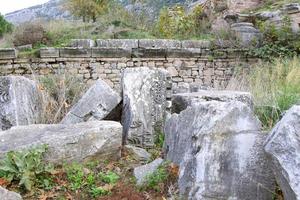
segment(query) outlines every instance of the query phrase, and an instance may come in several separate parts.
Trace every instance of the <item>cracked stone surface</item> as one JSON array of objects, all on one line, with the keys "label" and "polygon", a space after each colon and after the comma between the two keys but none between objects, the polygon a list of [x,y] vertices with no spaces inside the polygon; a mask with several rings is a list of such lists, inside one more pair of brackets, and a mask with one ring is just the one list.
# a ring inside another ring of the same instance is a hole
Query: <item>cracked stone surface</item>
[{"label": "cracked stone surface", "polygon": [[166,159],[176,163],[180,168],[179,185],[180,193],[185,199],[196,200],[227,199],[236,199],[251,200],[253,199],[266,200],[272,199],[273,194],[269,191],[274,191],[275,185],[275,180],[266,155],[263,148],[263,143],[267,135],[260,131],[261,125],[259,121],[254,115],[252,110],[245,104],[238,101],[223,102],[215,101],[208,101],[195,103],[179,114],[173,114],[171,118],[166,122],[165,131],[166,136],[165,145],[165,151]]},{"label": "cracked stone surface", "polygon": [[71,124],[83,122],[87,121],[92,118],[94,119],[101,120],[108,116],[111,111],[120,103],[121,99],[120,95],[115,92],[108,84],[103,81],[99,79],[83,96],[78,102],[77,104],[73,106],[69,112],[64,118],[61,123],[64,124]]},{"label": "cracked stone surface", "polygon": [[0,158],[4,156],[7,152],[25,149],[40,145],[48,145],[49,149],[47,151],[45,156],[48,161],[59,164],[66,162],[76,162],[87,161],[91,159],[117,159],[120,155],[122,140],[122,128],[121,123],[109,121],[91,121],[82,123],[67,125],[63,124],[43,125],[42,124],[16,127],[14,127],[9,130],[0,132]]},{"label": "cracked stone surface", "polygon": [[0,130],[6,130],[14,126],[18,126],[25,125],[41,123],[42,119],[43,107],[43,101],[42,94],[35,82],[24,77],[16,76],[8,76],[0,78]]},{"label": "cracked stone surface", "polygon": [[169,76],[167,71],[159,69],[151,69],[144,67],[139,68],[131,68],[125,69],[122,75],[123,99],[123,113],[122,120],[124,128],[124,141],[128,141],[131,144],[142,147],[153,147],[156,134],[163,131],[164,119],[165,119],[167,102],[166,99]]}]

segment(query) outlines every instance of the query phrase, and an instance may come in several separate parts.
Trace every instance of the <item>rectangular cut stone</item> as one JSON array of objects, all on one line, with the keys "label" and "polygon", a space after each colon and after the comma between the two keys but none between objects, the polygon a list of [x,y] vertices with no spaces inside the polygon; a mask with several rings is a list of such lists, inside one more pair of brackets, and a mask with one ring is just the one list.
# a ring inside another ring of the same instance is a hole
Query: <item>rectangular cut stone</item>
[{"label": "rectangular cut stone", "polygon": [[172,111],[175,113],[179,113],[187,108],[187,107],[200,102],[213,101],[211,100],[223,102],[238,101],[245,103],[249,108],[253,110],[254,107],[253,98],[251,94],[247,92],[232,91],[224,90],[203,90],[195,88],[193,89],[198,91],[197,92],[173,94],[172,99],[172,106],[173,104]]},{"label": "rectangular cut stone", "polygon": [[182,48],[194,48],[205,49],[210,48],[211,44],[211,42],[207,40],[185,40],[183,41],[182,42]]},{"label": "rectangular cut stone", "polygon": [[196,58],[201,56],[201,49],[195,49],[197,48],[191,49],[192,48],[186,49],[188,48],[183,48],[181,49],[168,49],[167,52],[167,58],[187,58],[196,57]]},{"label": "rectangular cut stone", "polygon": [[166,49],[149,49],[139,48],[137,49],[133,49],[132,56],[134,58],[166,58],[166,57],[167,52]]},{"label": "rectangular cut stone", "polygon": [[59,49],[60,55],[60,57],[73,58],[78,58],[91,57],[92,53],[91,54],[92,50],[88,48],[74,47],[67,47]]},{"label": "rectangular cut stone", "polygon": [[59,56],[59,49],[55,48],[41,48],[40,51],[40,57],[43,58],[58,58]]},{"label": "rectangular cut stone", "polygon": [[8,59],[13,59],[17,57],[17,54],[15,49],[11,48],[0,48],[0,60],[3,59],[1,60]]},{"label": "rectangular cut stone", "polygon": [[92,121],[83,123],[68,125],[61,124],[43,125],[44,124],[15,127],[9,130],[0,132],[0,159],[8,152],[26,149],[41,145],[47,145],[48,149],[45,154],[45,159],[50,162],[56,164],[61,164],[65,162],[79,162],[88,161],[92,159],[106,160],[107,159],[118,159],[120,156],[120,152],[122,141],[122,128],[121,123],[109,121]]},{"label": "rectangular cut stone", "polygon": [[88,39],[73,39],[70,41],[70,45],[68,46],[73,47],[77,47],[90,48],[95,47],[96,44],[94,40]]},{"label": "rectangular cut stone", "polygon": [[73,106],[68,114],[64,118],[61,123],[66,124],[72,124],[87,121],[91,118],[96,118],[94,119],[100,120],[104,119],[121,101],[121,97],[114,91],[110,87],[107,83],[99,79],[83,96],[76,105]]},{"label": "rectangular cut stone", "polygon": [[153,39],[155,40],[149,39],[142,39],[140,40],[139,41],[139,48],[143,48],[150,49],[148,48],[159,49],[177,48],[181,48],[181,42],[179,40],[175,40],[159,39]]},{"label": "rectangular cut stone", "polygon": [[122,122],[124,129],[123,133],[124,141],[131,143],[134,145],[142,147],[153,147],[155,138],[158,133],[162,132],[166,113],[166,105],[167,83],[169,80],[169,75],[166,70],[155,69],[151,69],[144,67],[139,68],[128,68],[124,70],[122,76],[123,98],[123,111]]},{"label": "rectangular cut stone", "polygon": [[42,94],[37,85],[34,81],[28,79],[20,76],[8,76],[0,78],[0,130],[6,130],[14,126],[26,125],[40,123],[42,122],[43,106],[43,99]]},{"label": "rectangular cut stone", "polygon": [[121,58],[125,57],[127,58],[131,58],[131,53],[132,53],[130,49],[112,48],[92,48],[92,57],[95,58]]},{"label": "rectangular cut stone", "polygon": [[138,48],[138,40],[132,39],[110,39],[104,40],[100,39],[98,40],[97,41],[97,47],[106,48],[118,48],[127,49]]}]

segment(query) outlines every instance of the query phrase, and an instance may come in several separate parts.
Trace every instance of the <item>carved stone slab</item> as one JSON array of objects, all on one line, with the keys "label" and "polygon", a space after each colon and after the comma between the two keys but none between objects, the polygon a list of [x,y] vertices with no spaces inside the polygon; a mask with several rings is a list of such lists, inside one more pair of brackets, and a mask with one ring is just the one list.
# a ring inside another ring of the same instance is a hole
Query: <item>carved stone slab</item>
[{"label": "carved stone slab", "polygon": [[167,71],[158,69],[151,69],[144,67],[141,68],[131,68],[125,69],[122,75],[123,99],[123,114],[122,118],[124,129],[124,140],[137,146],[146,147],[150,147],[154,145],[155,135],[162,131],[166,112],[166,97],[169,75]]},{"label": "carved stone slab", "polygon": [[33,81],[23,77],[15,76],[0,77],[0,130],[6,130],[14,126],[27,125],[32,124],[41,123],[42,119],[43,107],[43,100],[41,92],[38,88],[37,84]]}]

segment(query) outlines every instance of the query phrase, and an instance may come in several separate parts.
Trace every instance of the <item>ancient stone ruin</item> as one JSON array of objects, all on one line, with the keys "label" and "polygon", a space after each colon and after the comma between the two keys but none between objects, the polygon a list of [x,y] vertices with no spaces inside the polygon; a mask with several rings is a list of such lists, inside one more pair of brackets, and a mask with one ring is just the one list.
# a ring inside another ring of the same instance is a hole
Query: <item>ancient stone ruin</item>
[{"label": "ancient stone ruin", "polygon": [[[81,45],[86,47],[75,47],[60,49],[49,48],[41,50],[41,58],[28,64],[34,66],[38,76],[63,72],[68,73],[72,71],[91,87],[84,93],[76,104],[72,106],[60,124],[41,124],[44,110],[43,96],[38,86],[27,69],[25,64],[13,56],[16,52],[12,50],[4,51],[0,66],[15,75],[19,72],[23,76],[2,76],[0,80],[0,115],[1,119],[0,144],[0,159],[8,152],[28,149],[38,145],[48,145],[48,150],[45,155],[47,161],[56,164],[97,160],[119,160],[123,152],[129,152],[139,164],[131,169],[130,173],[136,177],[138,186],[147,180],[148,175],[160,167],[164,161],[168,161],[179,167],[179,176],[178,185],[181,198],[194,200],[203,199],[271,200],[277,185],[283,192],[285,199],[291,200],[300,199],[299,179],[300,170],[299,148],[300,110],[298,105],[290,108],[270,133],[262,131],[261,123],[254,113],[253,99],[250,93],[224,90],[221,86],[225,86],[232,75],[232,69],[235,65],[233,55],[227,52],[218,60],[209,60],[206,54],[208,50],[207,44],[189,41],[117,40],[99,40],[95,43],[101,47],[93,47],[93,41],[72,41],[74,46]],[[153,161],[149,152],[157,145],[155,142],[158,136],[164,136],[163,155]],[[19,195],[0,188],[0,199],[12,198],[21,199]]]}]

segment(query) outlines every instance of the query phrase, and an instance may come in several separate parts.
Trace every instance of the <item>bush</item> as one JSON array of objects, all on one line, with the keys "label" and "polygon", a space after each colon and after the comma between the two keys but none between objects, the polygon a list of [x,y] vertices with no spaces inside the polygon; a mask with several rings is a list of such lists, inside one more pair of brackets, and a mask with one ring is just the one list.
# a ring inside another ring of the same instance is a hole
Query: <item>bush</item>
[{"label": "bush", "polygon": [[14,36],[13,43],[16,46],[31,44],[34,46],[40,45],[43,44],[47,44],[48,39],[47,38],[46,32],[43,26],[39,23],[27,23],[17,28],[17,29]]},{"label": "bush", "polygon": [[0,14],[0,37],[1,37],[6,33],[12,32],[12,24],[11,24],[5,20],[3,16]]},{"label": "bush", "polygon": [[292,57],[300,53],[300,33],[294,33],[291,27],[291,22],[289,18],[285,17],[282,22],[281,27],[277,27],[273,24],[268,22],[264,22],[260,21],[256,22],[260,30],[263,34],[263,42],[261,47],[259,48],[252,49],[250,52],[251,55],[267,60],[280,57]]},{"label": "bush", "polygon": [[203,12],[202,7],[200,6],[195,7],[193,11],[190,13],[187,12],[184,7],[177,5],[171,8],[163,8],[160,13],[156,28],[158,31],[157,35],[167,38],[179,38],[181,39],[186,38],[190,38],[199,34],[207,33],[209,29],[210,25],[207,18]]}]

